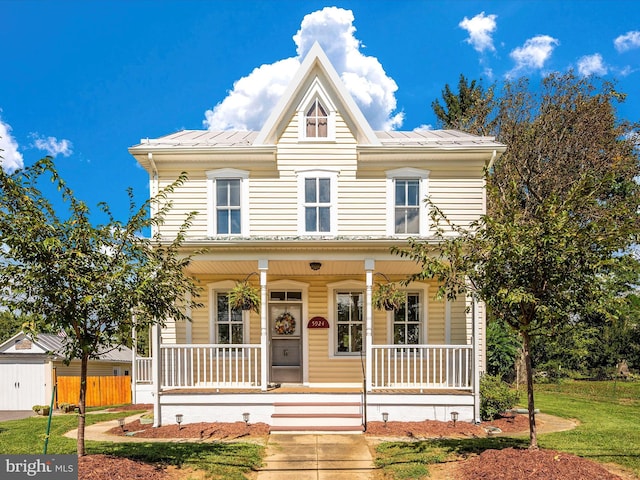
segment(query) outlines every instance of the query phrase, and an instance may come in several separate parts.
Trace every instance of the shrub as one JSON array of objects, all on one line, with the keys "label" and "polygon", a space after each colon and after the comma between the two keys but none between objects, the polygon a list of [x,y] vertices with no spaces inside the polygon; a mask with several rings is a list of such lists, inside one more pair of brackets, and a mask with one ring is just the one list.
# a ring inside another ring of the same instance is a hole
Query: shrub
[{"label": "shrub", "polygon": [[518,402],[519,398],[518,392],[512,389],[498,377],[492,375],[486,374],[482,376],[480,383],[480,413],[481,419],[487,421],[492,420],[502,413],[510,409]]},{"label": "shrub", "polygon": [[34,405],[32,408],[33,411],[39,415],[41,415],[45,416],[49,414],[50,409],[49,405]]}]

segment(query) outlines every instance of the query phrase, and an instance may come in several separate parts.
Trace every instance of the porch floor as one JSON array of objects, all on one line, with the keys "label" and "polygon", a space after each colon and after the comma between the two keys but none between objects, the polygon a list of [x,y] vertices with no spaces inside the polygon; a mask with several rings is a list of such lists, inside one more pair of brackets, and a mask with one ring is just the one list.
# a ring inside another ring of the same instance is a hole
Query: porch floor
[{"label": "porch floor", "polygon": [[[266,392],[259,389],[209,388],[182,388],[161,390],[161,394],[186,394],[232,394],[236,395],[249,394],[362,394],[362,388],[344,388],[338,387],[334,388],[324,387],[309,387],[293,385],[269,388]],[[471,390],[447,389],[375,389],[366,395],[386,394],[411,395],[471,395]]]}]

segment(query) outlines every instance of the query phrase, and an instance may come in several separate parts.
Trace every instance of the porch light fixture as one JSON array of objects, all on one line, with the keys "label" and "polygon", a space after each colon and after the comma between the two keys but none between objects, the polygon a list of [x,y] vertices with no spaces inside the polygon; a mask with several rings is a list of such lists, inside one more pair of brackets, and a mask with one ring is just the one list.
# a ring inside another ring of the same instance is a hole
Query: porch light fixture
[{"label": "porch light fixture", "polygon": [[459,413],[456,411],[452,411],[450,412],[451,418],[453,422],[454,428],[458,419]]},{"label": "porch light fixture", "polygon": [[321,267],[323,265],[319,262],[310,262],[309,264],[310,268],[314,271],[318,271]]},{"label": "porch light fixture", "polygon": [[250,414],[249,412],[245,412],[242,414],[243,420],[247,426],[248,426]]},{"label": "porch light fixture", "polygon": [[175,417],[177,425],[178,423],[179,431],[181,428],[181,424],[183,420],[183,414],[176,414]]},{"label": "porch light fixture", "polygon": [[385,428],[388,421],[389,413],[387,412],[382,412],[382,418],[385,425]]},{"label": "porch light fixture", "polygon": [[124,432],[125,420],[125,418],[119,418],[118,421],[118,423],[122,431]]}]

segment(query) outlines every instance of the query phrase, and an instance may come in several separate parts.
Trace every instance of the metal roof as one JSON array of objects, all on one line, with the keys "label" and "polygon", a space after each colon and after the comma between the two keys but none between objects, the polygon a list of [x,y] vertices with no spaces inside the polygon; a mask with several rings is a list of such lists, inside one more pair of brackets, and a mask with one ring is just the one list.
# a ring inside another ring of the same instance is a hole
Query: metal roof
[{"label": "metal roof", "polygon": [[[59,335],[42,333],[38,334],[36,338],[26,334],[22,333],[15,336],[10,339],[14,342],[21,337],[30,339],[35,344],[44,350],[58,356],[62,357],[66,338],[64,334]],[[98,361],[125,362],[131,362],[132,356],[132,350],[122,345],[110,350],[106,349],[99,355]],[[96,359],[92,359],[94,362]]]},{"label": "metal roof", "polygon": [[489,136],[479,136],[456,130],[415,130],[413,131],[375,131],[376,135],[384,146],[453,146],[455,145],[463,147],[486,146],[504,146],[500,143],[495,141],[495,137]]},{"label": "metal roof", "polygon": [[[502,147],[501,143],[495,141],[494,137],[474,135],[455,130],[422,130],[418,131],[376,131],[375,134],[383,146],[397,147],[408,146],[442,147],[442,146],[453,147],[458,146],[462,148],[481,146],[485,147],[489,146]],[[165,136],[153,139],[147,138],[142,140],[136,147],[172,148],[182,148],[187,147],[200,148],[223,147],[251,147],[259,132],[255,131],[246,131],[232,130],[220,131],[198,130],[183,130]]]},{"label": "metal roof", "polygon": [[169,148],[174,147],[252,147],[254,139],[258,136],[258,131],[238,131],[234,130],[220,131],[198,130],[183,130],[165,136],[154,139],[141,139],[139,146],[144,147],[148,146]]}]

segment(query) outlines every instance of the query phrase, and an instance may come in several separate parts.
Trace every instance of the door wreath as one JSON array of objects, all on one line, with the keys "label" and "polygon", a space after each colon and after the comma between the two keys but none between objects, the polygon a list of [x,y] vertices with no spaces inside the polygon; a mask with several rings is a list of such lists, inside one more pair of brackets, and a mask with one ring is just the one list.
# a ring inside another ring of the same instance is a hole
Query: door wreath
[{"label": "door wreath", "polygon": [[291,335],[295,333],[296,322],[294,317],[288,312],[284,312],[276,318],[275,325],[275,333],[279,335]]}]

